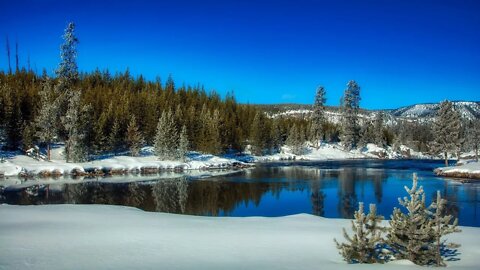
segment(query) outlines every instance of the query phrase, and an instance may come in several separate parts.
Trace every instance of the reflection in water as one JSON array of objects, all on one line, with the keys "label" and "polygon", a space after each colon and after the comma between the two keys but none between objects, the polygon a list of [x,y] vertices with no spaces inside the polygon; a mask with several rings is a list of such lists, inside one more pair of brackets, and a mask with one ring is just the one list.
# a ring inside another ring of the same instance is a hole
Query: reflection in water
[{"label": "reflection in water", "polygon": [[[480,219],[478,215],[480,184],[462,184],[437,178],[432,174],[430,168],[438,165],[430,162],[424,163],[418,162],[415,169],[405,169],[406,165],[399,161],[394,162],[351,161],[347,162],[301,163],[291,167],[284,164],[264,165],[235,175],[219,176],[200,180],[183,177],[168,179],[162,179],[128,183],[117,183],[97,181],[88,182],[80,181],[76,184],[57,184],[32,186],[25,188],[0,190],[0,203],[19,204],[25,205],[34,204],[107,204],[133,206],[144,210],[197,215],[206,215],[249,216],[253,215],[270,216],[279,216],[306,212],[316,215],[330,217],[352,218],[359,202],[376,203],[381,214],[388,218],[393,208],[398,206],[398,197],[407,195],[402,186],[410,185],[412,172],[419,171],[420,184],[424,186],[428,201],[435,196],[436,190],[440,190],[443,197],[448,200],[447,212],[459,218],[461,225],[480,226]],[[425,164],[426,168],[418,164]]]}]

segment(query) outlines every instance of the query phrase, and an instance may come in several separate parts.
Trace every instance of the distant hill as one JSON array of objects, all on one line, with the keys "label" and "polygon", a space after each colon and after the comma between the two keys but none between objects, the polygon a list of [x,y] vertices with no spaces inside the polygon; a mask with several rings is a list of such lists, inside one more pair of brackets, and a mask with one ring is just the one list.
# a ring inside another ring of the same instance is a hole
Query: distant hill
[{"label": "distant hill", "polygon": [[[372,110],[360,109],[360,117],[373,119],[374,115],[379,111],[383,111],[387,115],[387,119],[393,122],[403,119],[408,120],[413,120],[428,121],[434,118],[440,106],[440,103],[426,103],[422,104],[418,104],[402,107],[396,109],[382,110]],[[263,104],[261,105],[254,105],[256,106],[272,117],[280,116],[303,117],[307,117],[312,111],[312,104]],[[476,119],[480,119],[480,102],[472,101],[454,101],[453,104],[455,109],[459,111],[462,117],[469,120]],[[336,122],[339,120],[340,114],[340,108],[337,106],[326,106],[327,116],[331,121]]]}]

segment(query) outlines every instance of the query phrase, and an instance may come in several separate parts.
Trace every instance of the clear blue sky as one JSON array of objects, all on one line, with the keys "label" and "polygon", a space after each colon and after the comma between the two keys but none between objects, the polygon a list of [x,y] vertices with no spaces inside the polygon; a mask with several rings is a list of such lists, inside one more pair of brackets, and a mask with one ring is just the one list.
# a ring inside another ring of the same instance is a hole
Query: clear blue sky
[{"label": "clear blue sky", "polygon": [[309,1],[305,0],[289,1],[260,0],[234,1],[99,1],[46,1],[0,0],[0,32],[3,47],[0,54],[0,68],[6,70],[5,36],[9,35],[12,51],[16,39],[19,44],[20,62],[25,65],[28,54],[32,65],[40,72],[44,66],[51,73],[57,66],[62,33],[68,21],[75,21],[80,42],[78,64],[82,71],[108,68],[112,73],[129,68],[133,75],[143,74],[153,80],[158,74],[164,81],[170,73],[178,84],[204,84],[207,89],[214,89],[223,94],[232,89],[240,102],[259,103],[311,103],[317,86],[324,85],[327,90],[327,105],[337,105],[347,82],[354,79],[362,86],[362,107],[372,109],[391,108],[423,102],[436,102],[444,99],[457,100],[480,100],[480,1],[472,0],[415,0]]}]

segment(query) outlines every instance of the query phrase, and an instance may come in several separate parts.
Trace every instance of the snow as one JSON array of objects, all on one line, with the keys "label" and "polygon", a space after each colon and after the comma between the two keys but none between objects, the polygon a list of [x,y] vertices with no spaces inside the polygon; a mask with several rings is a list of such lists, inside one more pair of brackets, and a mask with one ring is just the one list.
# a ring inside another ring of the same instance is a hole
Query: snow
[{"label": "snow", "polygon": [[51,161],[42,160],[38,160],[28,156],[19,154],[7,159],[2,163],[0,163],[0,174],[2,173],[6,176],[13,176],[21,173],[29,175],[36,175],[44,173],[53,174],[61,174],[63,175],[70,174],[74,171],[83,172],[97,170],[109,170],[138,171],[145,168],[153,168],[157,170],[171,170],[175,169],[190,170],[197,170],[217,168],[228,168],[241,162],[233,158],[228,158],[192,153],[187,162],[177,161],[162,161],[152,154],[151,147],[147,147],[142,150],[143,155],[139,157],[123,156],[113,156],[97,159],[89,162],[79,163],[66,163],[62,153],[64,149],[62,146],[53,150],[51,154]]},{"label": "snow", "polygon": [[[350,265],[343,261],[336,248],[332,238],[343,239],[341,227],[349,227],[349,220],[323,218],[305,214],[275,218],[257,217],[240,218],[187,216],[143,211],[129,207],[98,205],[60,205],[20,206],[0,205],[0,269],[117,269],[309,269],[426,269],[406,261],[396,261],[385,264],[361,265]],[[480,255],[480,228],[462,227],[462,232],[450,235],[449,240],[462,244],[458,261],[447,261],[448,269],[478,269],[478,259]]]},{"label": "snow", "polygon": [[459,166],[447,167],[443,167],[435,169],[435,174],[450,177],[466,178],[475,179],[479,179],[480,181],[480,162],[471,160],[469,161],[465,161],[461,162]]},{"label": "snow", "polygon": [[429,159],[431,157],[422,153],[414,151],[414,150],[404,145],[399,146],[400,151],[395,151],[390,147],[385,148],[377,146],[374,144],[368,144],[364,147],[349,151],[344,150],[343,145],[334,143],[330,144],[322,143],[318,148],[307,146],[303,155],[296,155],[292,154],[290,148],[286,146],[282,148],[280,153],[271,155],[259,156],[254,157],[254,160],[258,162],[288,160],[307,160],[311,161],[332,160],[357,159],[384,158],[393,159],[408,158]]}]

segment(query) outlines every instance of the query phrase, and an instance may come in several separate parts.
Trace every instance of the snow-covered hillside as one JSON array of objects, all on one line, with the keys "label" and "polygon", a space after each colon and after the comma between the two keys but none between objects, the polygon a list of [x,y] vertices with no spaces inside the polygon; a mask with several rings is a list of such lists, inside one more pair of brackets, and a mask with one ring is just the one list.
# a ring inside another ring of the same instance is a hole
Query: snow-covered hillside
[{"label": "snow-covered hillside", "polygon": [[[294,269],[298,270],[327,269],[343,270],[348,269],[427,269],[405,260],[379,264],[362,265],[345,263],[338,252],[332,238],[343,239],[341,227],[350,228],[350,220],[342,219],[329,219],[305,214],[275,218],[261,217],[240,218],[187,216],[143,211],[127,207],[99,205],[58,205],[24,206],[0,205],[0,269],[33,269],[37,270],[74,269],[224,269]],[[478,269],[478,258],[480,258],[480,228],[461,227],[462,231],[448,236],[449,240],[461,244],[457,260],[447,261],[448,269]]]},{"label": "snow-covered hillside", "polygon": [[[392,110],[383,110],[386,116],[386,121],[387,125],[393,124],[400,120],[409,120],[430,121],[434,118],[436,113],[439,108],[440,103],[430,103],[428,104],[417,104]],[[286,105],[284,108],[280,105],[272,105],[272,107],[276,109],[270,111],[268,106],[264,105],[262,107],[267,113],[272,118],[283,116],[298,117],[309,117],[312,111],[311,105],[298,105],[294,107],[293,105]],[[459,111],[462,117],[469,120],[480,118],[480,102],[454,101],[453,104],[455,109]],[[326,107],[326,117],[330,122],[337,123],[341,120],[341,113],[338,107]],[[377,110],[361,110],[359,114],[360,120],[372,120],[378,112]]]}]

